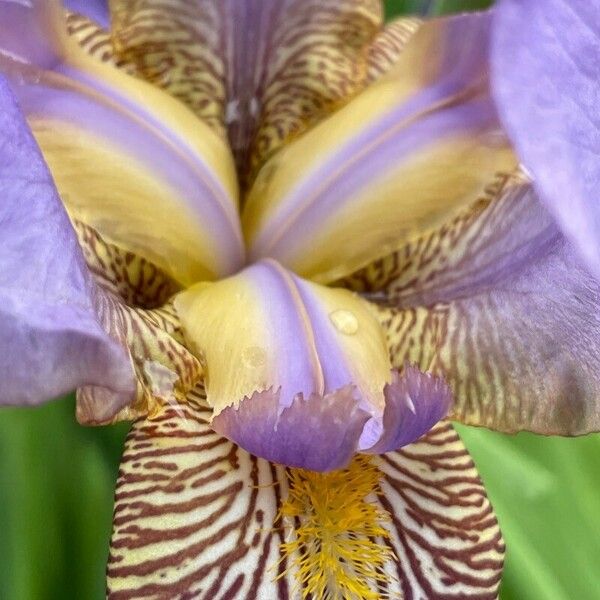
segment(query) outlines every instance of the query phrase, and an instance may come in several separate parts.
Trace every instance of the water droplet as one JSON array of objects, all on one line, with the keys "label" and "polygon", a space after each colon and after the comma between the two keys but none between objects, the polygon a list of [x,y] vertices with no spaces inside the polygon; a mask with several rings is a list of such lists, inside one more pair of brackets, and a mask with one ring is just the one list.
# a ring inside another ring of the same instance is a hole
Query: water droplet
[{"label": "water droplet", "polygon": [[242,359],[247,367],[254,368],[258,368],[263,366],[266,362],[266,353],[264,349],[258,346],[251,346],[244,349],[242,353]]},{"label": "water droplet", "polygon": [[351,311],[340,309],[333,312],[329,315],[331,321],[338,331],[346,335],[353,335],[359,330],[359,323],[357,318]]}]

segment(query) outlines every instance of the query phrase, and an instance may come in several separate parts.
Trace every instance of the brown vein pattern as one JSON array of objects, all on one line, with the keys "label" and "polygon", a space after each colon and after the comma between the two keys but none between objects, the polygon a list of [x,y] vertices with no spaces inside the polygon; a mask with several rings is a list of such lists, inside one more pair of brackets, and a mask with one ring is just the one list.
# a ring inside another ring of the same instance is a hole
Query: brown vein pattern
[{"label": "brown vein pattern", "polygon": [[146,598],[161,599],[202,598],[207,600],[291,598],[289,581],[273,582],[279,570],[267,571],[280,560],[279,546],[283,539],[283,530],[273,527],[281,493],[285,493],[286,477],[283,469],[251,456],[212,431],[207,423],[211,411],[203,406],[202,392],[198,390],[190,395],[187,405],[166,409],[157,419],[137,421],[128,437],[119,475],[115,500],[114,527],[108,565],[108,599],[115,600]]},{"label": "brown vein pattern", "polygon": [[74,224],[88,267],[100,285],[104,288],[122,299],[129,306],[145,308],[155,308],[164,305],[172,295],[179,290],[179,285],[154,264],[143,258],[114,244],[104,241],[95,229],[76,219]]},{"label": "brown vein pattern", "polygon": [[151,415],[161,410],[164,405],[177,404],[185,400],[185,395],[202,378],[203,370],[201,364],[184,345],[178,316],[170,303],[158,309],[148,310],[129,307],[110,293],[97,294],[97,309],[103,328],[127,349],[137,378],[137,393],[131,404],[115,415],[98,419],[97,412],[106,402],[106,390],[94,387],[80,388],[77,392],[77,418],[81,423],[94,424],[134,419],[147,414]]},{"label": "brown vein pattern", "polygon": [[285,141],[301,132],[352,96],[366,84],[368,45],[379,29],[382,18],[380,2],[373,0],[258,0],[213,2],[209,0],[138,0],[125,2],[118,0],[112,2],[115,46],[119,55],[135,63],[144,77],[185,102],[201,118],[223,135],[227,131],[243,182]]},{"label": "brown vein pattern", "polygon": [[396,452],[386,454],[378,458],[382,474],[380,504],[393,516],[389,529],[392,537],[388,541],[398,558],[396,563],[388,565],[390,577],[396,579],[397,587],[390,591],[390,597],[408,600],[493,600],[497,597],[501,576],[505,546],[495,516],[473,462],[460,439],[450,424],[440,423],[419,441]]},{"label": "brown vein pattern", "polygon": [[[403,307],[418,304],[431,304],[441,297],[448,298],[439,291],[443,288],[464,284],[465,277],[483,265],[477,263],[478,255],[482,255],[493,237],[504,243],[505,234],[524,216],[518,213],[528,208],[520,199],[530,190],[528,178],[519,169],[510,173],[498,173],[469,207],[439,228],[426,233],[407,244],[403,248],[376,261],[340,282],[342,286],[363,293],[381,303]],[[536,231],[525,233],[525,246],[549,227],[549,220],[542,219]],[[504,254],[509,254],[513,248],[506,248]],[[512,214],[507,216],[507,208]]]},{"label": "brown vein pattern", "polygon": [[[597,409],[598,387],[594,374],[600,366],[594,335],[600,328],[600,321],[596,318],[599,293],[598,284],[583,271],[575,254],[560,235],[550,215],[542,208],[523,173],[500,174],[477,203],[450,223],[415,240],[400,251],[377,262],[343,283],[361,292],[378,306],[381,322],[386,331],[393,364],[399,368],[407,361],[444,376],[453,390],[455,402],[450,416],[463,422],[510,432],[526,429],[547,434],[578,435],[594,429],[600,422]],[[556,286],[553,279],[559,277],[562,285]]]},{"label": "brown vein pattern", "polygon": [[376,37],[373,41],[369,49],[368,58],[368,77],[370,83],[382,76],[390,70],[399,58],[406,44],[421,25],[422,21],[421,19],[410,17],[404,17],[388,23],[385,27]]},{"label": "brown vein pattern", "polygon": [[[142,599],[279,600],[302,597],[291,571],[283,580],[273,581],[289,564],[277,564],[281,557],[279,547],[286,534],[274,520],[282,498],[287,494],[287,478],[284,469],[252,456],[212,431],[208,423],[210,412],[205,406],[201,388],[195,389],[184,406],[164,408],[155,418],[137,421],[128,437],[117,484],[113,532],[108,569],[108,600]],[[392,582],[386,591],[392,599],[496,598],[504,547],[493,513],[469,455],[449,424],[441,424],[416,444],[378,459],[382,474],[380,504],[393,515],[390,543],[400,562],[387,565]]]},{"label": "brown vein pattern", "polygon": [[67,31],[69,35],[73,37],[86,53],[100,61],[109,64],[133,75],[137,73],[135,65],[122,58],[115,55],[110,34],[93,21],[84,16],[77,13],[67,12]]},{"label": "brown vein pattern", "polygon": [[97,284],[96,307],[102,327],[127,349],[137,377],[137,392],[134,401],[116,415],[105,415],[102,410],[109,392],[103,388],[87,387],[77,391],[77,418],[82,423],[94,423],[132,419],[159,410],[162,405],[182,401],[189,390],[195,386],[202,374],[202,368],[199,362],[185,346],[180,324],[170,299],[178,287],[152,263],[103,240],[95,230],[76,220],[74,224],[89,269]]}]

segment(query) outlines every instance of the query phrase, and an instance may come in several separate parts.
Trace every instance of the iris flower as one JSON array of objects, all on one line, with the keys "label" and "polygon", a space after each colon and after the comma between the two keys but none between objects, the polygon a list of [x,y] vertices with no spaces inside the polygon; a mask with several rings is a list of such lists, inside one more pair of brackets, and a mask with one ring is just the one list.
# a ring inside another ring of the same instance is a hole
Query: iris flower
[{"label": "iris flower", "polygon": [[[0,0],[0,265],[0,403],[32,406],[77,389],[77,418],[86,425],[134,419],[119,472],[108,572],[109,598],[495,598],[499,585],[505,544],[473,464],[447,418],[508,432],[521,430],[574,435],[600,429],[598,284],[580,260],[575,226],[541,178],[537,193],[507,138],[490,91],[491,12],[427,21],[405,19],[382,26],[382,7],[377,0],[113,0],[110,29],[105,3],[72,3],[88,14],[68,13],[57,0]],[[521,32],[514,23],[494,40],[494,66],[511,71],[502,48]],[[499,92],[511,106],[522,82],[499,78]],[[525,147],[518,118],[502,105],[510,133]],[[544,143],[524,152],[537,170]],[[505,2],[503,16],[524,7],[528,2]]]}]

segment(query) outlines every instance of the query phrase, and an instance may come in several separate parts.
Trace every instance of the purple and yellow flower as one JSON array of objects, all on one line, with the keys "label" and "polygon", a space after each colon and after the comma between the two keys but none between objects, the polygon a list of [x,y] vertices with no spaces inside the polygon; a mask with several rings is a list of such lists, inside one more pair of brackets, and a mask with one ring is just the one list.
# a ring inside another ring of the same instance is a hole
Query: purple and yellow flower
[{"label": "purple and yellow flower", "polygon": [[[473,463],[446,418],[509,432],[521,430],[574,435],[600,429],[599,285],[580,262],[576,224],[555,200],[565,189],[550,190],[540,146],[531,147],[513,102],[523,82],[505,75],[505,45],[518,46],[513,20],[527,3],[503,2],[492,45],[490,12],[427,21],[405,18],[384,27],[378,0],[112,0],[109,24],[106,2],[70,3],[70,13],[56,0],[0,0],[0,300],[0,404],[35,405],[77,389],[77,418],[87,425],[134,419],[121,464],[108,569],[109,598],[495,598],[499,584],[505,545]],[[490,62],[497,69],[502,122],[491,94]],[[522,169],[504,127],[516,141],[529,170]],[[585,237],[585,256],[594,260],[593,236]],[[581,194],[575,207],[584,211],[589,202]]]}]

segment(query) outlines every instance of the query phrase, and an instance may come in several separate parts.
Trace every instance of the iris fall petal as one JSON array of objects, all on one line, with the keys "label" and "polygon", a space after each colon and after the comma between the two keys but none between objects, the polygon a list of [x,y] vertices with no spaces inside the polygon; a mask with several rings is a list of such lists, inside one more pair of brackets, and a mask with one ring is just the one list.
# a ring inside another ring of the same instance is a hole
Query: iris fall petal
[{"label": "iris fall petal", "polygon": [[[298,521],[287,522],[277,518],[278,508],[289,493],[290,481],[284,468],[255,457],[211,430],[210,411],[200,393],[191,393],[187,404],[178,409],[167,406],[156,420],[140,419],[135,423],[125,445],[116,492],[115,515],[108,570],[108,597],[113,600],[191,595],[220,597],[228,594],[239,599],[291,600],[306,592],[306,581],[298,583],[296,563],[300,556],[283,554],[281,544],[295,535]],[[375,493],[367,500],[394,515],[385,525],[390,537],[377,536],[376,543],[393,549],[393,557],[383,565],[389,582],[385,589],[393,599],[409,595],[426,598],[448,597],[493,598],[497,596],[505,547],[492,509],[468,452],[449,424],[441,423],[419,441],[399,451],[372,458],[379,480]],[[348,501],[343,489],[322,489],[340,501]],[[341,482],[352,477],[352,473],[338,475]],[[346,561],[342,566],[352,575],[352,566]],[[380,588],[367,580],[375,595]],[[307,549],[312,555],[316,544]]]},{"label": "iris fall petal", "polygon": [[[600,103],[600,12],[596,3],[583,0],[550,0],[542,2],[515,0],[502,0],[498,4],[494,22],[493,57],[493,78],[495,95],[502,119],[521,159],[533,175],[537,191],[569,239],[574,243],[596,276],[600,275],[600,204],[597,199],[600,176],[600,114],[598,110]],[[526,35],[523,29],[524,22],[527,26]]]},{"label": "iris fall petal", "polygon": [[[600,287],[581,261],[574,247],[565,239],[527,181],[503,177],[493,202],[469,211],[459,219],[413,242],[392,258],[372,267],[373,289],[380,288],[371,298],[388,306],[380,308],[395,366],[400,366],[406,360],[444,375],[456,399],[450,416],[467,423],[513,432],[525,429],[546,434],[581,434],[600,429],[598,372],[600,368]],[[368,282],[369,276],[363,273],[356,281]]]},{"label": "iris fall petal", "polygon": [[117,410],[131,399],[135,389],[132,367],[128,357],[122,348],[102,330],[95,309],[95,288],[89,277],[75,234],[61,203],[47,168],[22,116],[7,83],[0,77],[0,229],[2,242],[0,246],[0,376],[2,383],[1,404],[37,404],[61,395],[81,385],[103,386],[112,390],[111,405],[103,407],[108,412]]}]

